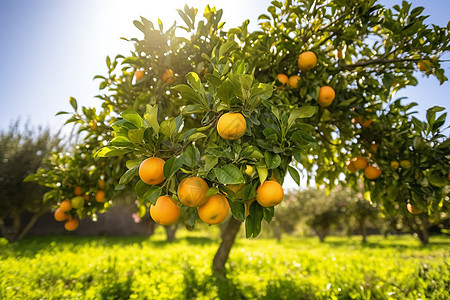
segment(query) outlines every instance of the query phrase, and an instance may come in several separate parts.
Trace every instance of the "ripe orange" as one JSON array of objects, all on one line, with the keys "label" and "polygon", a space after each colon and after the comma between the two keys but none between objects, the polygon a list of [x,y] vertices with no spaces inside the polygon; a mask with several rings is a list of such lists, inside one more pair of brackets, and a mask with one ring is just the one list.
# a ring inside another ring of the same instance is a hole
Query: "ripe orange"
[{"label": "ripe orange", "polygon": [[367,166],[367,161],[364,157],[360,156],[357,156],[353,158],[352,157],[351,161],[356,169],[359,170],[365,169]]},{"label": "ripe orange", "polygon": [[162,183],[165,179],[163,172],[163,169],[165,162],[163,159],[156,157],[151,157],[146,159],[140,164],[139,171],[139,176],[144,183],[151,185],[156,185]]},{"label": "ripe orange", "polygon": [[104,190],[98,190],[95,195],[95,199],[96,201],[101,203],[105,202],[105,194]]},{"label": "ripe orange", "polygon": [[81,196],[85,201],[89,201],[90,199],[89,195],[84,194],[86,195]]},{"label": "ripe orange", "polygon": [[206,223],[212,225],[220,223],[228,216],[230,208],[229,204],[225,196],[220,194],[216,194],[207,198],[207,202],[198,208],[198,213],[201,220]]},{"label": "ripe orange", "polygon": [[174,223],[179,217],[181,213],[181,209],[173,200],[170,196],[160,196],[157,200],[155,204],[150,207],[150,214],[153,220],[157,223],[163,225],[169,225]]},{"label": "ripe orange", "polygon": [[70,219],[66,221],[64,226],[67,231],[73,231],[78,228],[79,223],[78,219],[74,218],[70,218]]},{"label": "ripe orange", "polygon": [[431,62],[428,60],[422,60],[417,63],[417,67],[420,71],[424,72],[428,71],[430,66],[431,66]]},{"label": "ripe orange", "polygon": [[98,185],[100,189],[104,189],[105,185],[105,181],[103,179],[99,179],[101,180],[98,180]]},{"label": "ripe orange", "polygon": [[285,85],[287,84],[289,80],[287,75],[283,74],[278,74],[277,76],[277,80],[281,83],[283,84],[281,85]]},{"label": "ripe orange", "polygon": [[177,194],[180,201],[182,203],[186,206],[191,207],[197,207],[202,205],[207,201],[206,194],[207,190],[208,192],[209,187],[205,180],[199,177],[189,177],[191,178],[186,178],[182,180],[178,188]]},{"label": "ripe orange", "polygon": [[370,148],[373,152],[377,152],[379,147],[379,144],[375,143],[371,143],[373,144],[370,144]]},{"label": "ripe orange", "polygon": [[245,134],[246,128],[246,121],[244,117],[241,113],[226,113],[220,117],[217,126],[217,130],[219,135],[223,138],[229,140],[235,140],[241,137]]},{"label": "ripe orange", "polygon": [[165,83],[170,84],[174,82],[175,78],[174,79],[174,74],[172,69],[168,68],[163,73],[161,78]]},{"label": "ripe orange", "polygon": [[372,180],[378,178],[381,174],[382,173],[381,169],[378,168],[373,166],[367,166],[364,171],[365,177],[368,179]]},{"label": "ripe orange", "polygon": [[374,119],[371,119],[363,120],[363,117],[361,116],[360,115],[358,123],[362,126],[360,127],[366,128],[370,127],[370,126],[374,121]]},{"label": "ripe orange", "polygon": [[71,204],[73,208],[78,209],[84,206],[85,202],[85,200],[84,198],[80,196],[77,196],[71,199]]},{"label": "ripe orange", "polygon": [[297,88],[300,80],[300,76],[296,75],[291,75],[293,76],[290,76],[288,80],[289,84],[290,87],[293,88]]},{"label": "ripe orange", "polygon": [[234,184],[230,185],[227,185],[227,189],[228,188],[234,192],[235,193],[236,193],[242,190],[245,186],[244,184]]},{"label": "ripe orange", "polygon": [[317,57],[315,53],[311,51],[307,51],[299,55],[298,62],[298,66],[301,71],[306,71],[310,70],[316,66],[317,62]]},{"label": "ripe orange", "polygon": [[333,101],[335,97],[335,93],[334,89],[328,86],[324,86],[320,88],[318,97],[318,101],[319,105],[323,107],[327,107],[330,106]]},{"label": "ripe orange", "polygon": [[354,161],[349,160],[351,161],[347,161],[346,164],[347,169],[351,172],[355,172],[357,170],[353,162]]},{"label": "ripe orange", "polygon": [[140,70],[136,70],[135,72],[135,76],[136,82],[137,82],[143,78],[144,76],[144,71]]},{"label": "ripe orange", "polygon": [[400,166],[404,169],[409,169],[411,166],[411,161],[409,160],[401,160],[400,162]]},{"label": "ripe orange", "polygon": [[82,195],[82,188],[80,186],[76,186],[74,189],[74,192],[75,196],[79,196]]},{"label": "ripe orange", "polygon": [[71,210],[72,208],[72,206],[69,200],[65,200],[61,202],[59,209],[64,212],[67,212]]},{"label": "ripe orange", "polygon": [[284,193],[282,186],[279,183],[275,181],[265,181],[263,184],[258,187],[256,199],[261,206],[266,207],[270,207],[278,205],[283,199]]},{"label": "ripe orange", "polygon": [[54,213],[54,217],[56,221],[64,221],[68,219],[69,217],[61,208],[57,208],[59,209],[56,209]]},{"label": "ripe orange", "polygon": [[399,162],[397,161],[391,161],[390,163],[390,167],[395,170],[397,170],[399,167]]},{"label": "ripe orange", "polygon": [[413,206],[409,203],[407,205],[407,209],[410,213],[415,215],[423,213],[423,210],[419,208],[417,208]]}]

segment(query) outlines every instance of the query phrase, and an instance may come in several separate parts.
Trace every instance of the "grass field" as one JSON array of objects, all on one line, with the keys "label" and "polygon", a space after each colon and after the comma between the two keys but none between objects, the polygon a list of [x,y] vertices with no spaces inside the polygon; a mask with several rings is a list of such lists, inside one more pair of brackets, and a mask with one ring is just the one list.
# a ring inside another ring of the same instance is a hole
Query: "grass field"
[{"label": "grass field", "polygon": [[351,239],[331,237],[322,245],[315,239],[298,239],[287,237],[281,242],[265,239],[249,240],[239,239],[232,250],[227,266],[229,272],[226,279],[216,279],[212,276],[211,263],[220,240],[198,232],[178,232],[179,239],[171,244],[166,243],[161,228],[150,238],[120,238],[100,237],[83,238],[66,236],[62,237],[44,237],[28,238],[16,244],[8,244],[5,239],[0,239],[0,299],[219,299],[447,299],[450,288],[450,237],[436,237],[431,239],[431,246],[424,248],[410,236],[384,238],[380,237],[369,237],[369,242],[363,247],[357,237]]}]

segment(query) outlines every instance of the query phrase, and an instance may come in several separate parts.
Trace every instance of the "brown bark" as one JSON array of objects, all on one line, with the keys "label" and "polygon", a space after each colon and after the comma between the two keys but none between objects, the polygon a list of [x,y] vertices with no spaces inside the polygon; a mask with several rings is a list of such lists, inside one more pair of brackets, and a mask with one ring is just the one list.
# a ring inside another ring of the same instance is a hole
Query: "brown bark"
[{"label": "brown bark", "polygon": [[172,225],[168,226],[164,226],[166,233],[167,238],[166,241],[169,242],[173,242],[175,239],[175,235],[178,225]]},{"label": "brown bark", "polygon": [[225,271],[225,264],[227,260],[233,244],[242,222],[232,217],[228,223],[222,235],[222,240],[221,244],[218,249],[213,260],[213,269],[216,275],[222,276]]}]

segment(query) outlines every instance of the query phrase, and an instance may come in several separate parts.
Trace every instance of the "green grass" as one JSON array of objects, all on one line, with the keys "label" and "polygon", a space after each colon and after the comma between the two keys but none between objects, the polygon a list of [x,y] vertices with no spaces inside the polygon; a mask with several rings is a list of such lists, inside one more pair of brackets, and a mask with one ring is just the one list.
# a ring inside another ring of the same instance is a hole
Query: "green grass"
[{"label": "green grass", "polygon": [[95,238],[65,237],[44,237],[28,238],[16,244],[8,244],[5,239],[0,239],[0,299],[218,299],[432,299],[446,299],[450,288],[450,238],[440,237],[431,238],[431,246],[423,247],[414,239],[408,236],[384,238],[380,237],[369,237],[369,243],[362,246],[359,238],[330,237],[323,245],[315,239],[298,239],[287,237],[280,243],[266,239],[249,240],[239,239],[232,250],[227,266],[229,272],[225,279],[216,279],[212,276],[211,263],[218,246],[217,232],[178,232],[179,239],[171,244],[165,243],[161,228],[150,238],[121,238],[101,237]]}]

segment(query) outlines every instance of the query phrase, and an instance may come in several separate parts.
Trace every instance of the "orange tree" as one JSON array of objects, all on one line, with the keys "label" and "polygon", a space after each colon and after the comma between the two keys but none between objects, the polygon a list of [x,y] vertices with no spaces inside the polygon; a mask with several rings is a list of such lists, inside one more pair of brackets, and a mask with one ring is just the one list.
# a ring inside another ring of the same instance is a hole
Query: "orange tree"
[{"label": "orange tree", "polygon": [[[108,75],[95,77],[100,80],[102,111],[115,120],[109,132],[99,133],[98,138],[109,143],[96,152],[96,158],[126,157],[126,168],[115,190],[122,190],[134,179],[141,210],[165,207],[172,213],[166,218],[155,217],[162,223],[169,224],[179,218],[191,229],[198,220],[198,210],[206,211],[209,224],[222,219],[222,212],[230,208],[232,216],[223,235],[223,241],[214,260],[214,270],[221,272],[240,225],[244,220],[247,238],[259,235],[262,220],[271,221],[275,207],[282,200],[283,192],[281,185],[287,173],[300,183],[299,169],[331,189],[341,181],[353,185],[360,178],[371,193],[372,200],[385,204],[394,203],[403,205],[405,201],[416,201],[399,197],[382,197],[381,191],[387,191],[396,175],[385,170],[387,159],[369,151],[390,153],[388,141],[396,147],[395,134],[385,134],[392,122],[405,116],[404,123],[411,126],[417,123],[400,103],[394,110],[390,104],[396,91],[409,85],[416,85],[416,65],[428,75],[434,75],[442,82],[446,80],[439,57],[449,48],[448,28],[424,25],[423,8],[411,8],[407,1],[389,10],[372,1],[340,0],[331,1],[310,0],[298,2],[289,0],[284,3],[273,1],[266,15],[260,16],[260,29],[249,33],[247,20],[242,26],[225,31],[220,20],[222,11],[207,6],[202,19],[198,21],[197,10],[187,7],[178,11],[185,24],[165,29],[160,21],[156,27],[146,18],[133,22],[142,34],[140,38],[130,39],[136,49],[128,56],[107,57]],[[447,201],[442,192],[447,182],[429,180],[429,186],[421,186],[416,200],[431,213],[447,206],[434,203]],[[423,143],[444,157],[434,169],[417,169],[426,177],[447,178],[449,146],[441,134]],[[404,172],[399,183],[405,189],[411,190],[411,181],[415,173]],[[402,139],[408,139],[425,131],[415,126]],[[429,166],[434,163],[430,156],[421,156],[419,163],[424,159]],[[386,141],[375,142],[371,136],[383,136]],[[78,121],[76,114],[68,121]]]}]

